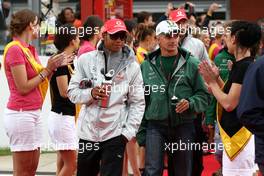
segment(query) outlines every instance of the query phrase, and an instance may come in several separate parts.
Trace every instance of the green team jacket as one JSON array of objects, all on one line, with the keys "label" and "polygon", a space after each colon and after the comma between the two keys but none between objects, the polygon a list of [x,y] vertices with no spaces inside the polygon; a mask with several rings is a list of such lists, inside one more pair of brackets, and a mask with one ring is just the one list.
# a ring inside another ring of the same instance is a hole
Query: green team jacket
[{"label": "green team jacket", "polygon": [[[145,60],[141,65],[141,69],[144,83],[145,87],[145,96],[146,106],[144,116],[137,135],[137,139],[140,146],[145,144],[145,139],[147,123],[149,121],[163,121],[170,118],[171,126],[173,127],[177,127],[177,125],[184,123],[192,122],[195,117],[197,113],[205,111],[208,106],[210,102],[210,96],[202,78],[198,71],[199,59],[195,58],[187,51],[181,48],[179,48],[180,57],[179,58],[178,64],[173,73],[170,81],[167,81],[160,69],[156,65],[156,60],[160,54],[160,50],[157,50],[147,56]],[[175,96],[181,99],[187,99],[190,105],[189,109],[184,112],[179,116],[176,114],[174,106],[171,106],[171,97]]]},{"label": "green team jacket", "polygon": [[[220,76],[221,78],[224,82],[228,79],[229,75],[229,74],[228,65],[227,67],[228,60],[231,60],[233,62],[235,61],[235,57],[232,55],[228,53],[227,48],[223,48],[215,58],[214,60],[215,64],[219,69]],[[206,119],[205,121],[206,125],[213,125],[215,124],[216,116],[216,103],[217,103],[216,99],[212,96],[212,101],[210,105],[206,111],[205,113]]]}]

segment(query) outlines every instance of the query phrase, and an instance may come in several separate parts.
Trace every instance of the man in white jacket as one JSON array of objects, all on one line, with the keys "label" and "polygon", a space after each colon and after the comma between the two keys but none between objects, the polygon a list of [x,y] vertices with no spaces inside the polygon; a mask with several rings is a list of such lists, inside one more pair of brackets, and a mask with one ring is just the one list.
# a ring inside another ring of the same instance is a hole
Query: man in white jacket
[{"label": "man in white jacket", "polygon": [[[118,19],[113,19],[107,21],[103,27],[102,32],[103,42],[99,45],[97,50],[81,55],[77,61],[75,72],[70,81],[68,92],[69,99],[74,103],[80,103],[86,105],[80,112],[78,123],[79,143],[79,147],[77,173],[78,176],[97,176],[98,172],[102,176],[110,175],[113,176],[118,176],[122,175],[122,170],[123,156],[126,144],[130,140],[135,137],[145,110],[145,106],[143,82],[141,73],[140,66],[136,63],[134,53],[129,47],[125,46],[125,40],[127,35],[127,31],[124,22]],[[114,74],[111,80],[111,91],[107,91],[107,89],[101,85],[105,81],[106,76],[109,71]],[[103,101],[108,103],[102,108]]]}]

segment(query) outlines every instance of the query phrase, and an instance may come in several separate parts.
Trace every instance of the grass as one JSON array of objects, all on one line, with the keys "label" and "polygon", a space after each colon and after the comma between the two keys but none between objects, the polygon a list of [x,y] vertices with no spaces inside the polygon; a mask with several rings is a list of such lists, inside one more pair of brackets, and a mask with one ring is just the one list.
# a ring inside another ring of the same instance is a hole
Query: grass
[{"label": "grass", "polygon": [[11,153],[10,148],[0,148],[0,156],[4,156],[11,155]]}]

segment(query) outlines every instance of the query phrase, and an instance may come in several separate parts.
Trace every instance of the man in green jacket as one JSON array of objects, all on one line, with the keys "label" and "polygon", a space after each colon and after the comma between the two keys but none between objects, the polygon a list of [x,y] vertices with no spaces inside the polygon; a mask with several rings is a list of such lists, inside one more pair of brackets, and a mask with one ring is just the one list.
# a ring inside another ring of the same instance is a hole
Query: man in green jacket
[{"label": "man in green jacket", "polygon": [[193,121],[196,117],[196,113],[205,111],[210,101],[210,97],[205,86],[202,78],[198,72],[199,59],[193,57],[190,53],[183,49],[178,47],[179,39],[179,29],[176,23],[172,21],[167,20],[159,23],[156,28],[156,34],[160,48],[147,56],[146,60],[142,63],[141,67],[145,89],[146,106],[144,115],[137,137],[139,145],[146,147],[145,162],[145,174],[148,176],[157,176],[162,175],[164,153],[168,152],[169,164],[168,162],[169,175],[180,176],[191,176],[192,172],[193,158],[193,151],[201,146],[194,144],[195,130]]}]

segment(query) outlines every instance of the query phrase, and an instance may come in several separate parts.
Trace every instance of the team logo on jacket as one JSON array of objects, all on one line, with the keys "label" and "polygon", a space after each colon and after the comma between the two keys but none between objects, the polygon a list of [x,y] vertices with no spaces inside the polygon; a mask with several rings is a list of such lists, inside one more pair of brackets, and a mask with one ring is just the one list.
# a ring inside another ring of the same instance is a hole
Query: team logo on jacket
[{"label": "team logo on jacket", "polygon": [[185,71],[184,68],[183,68],[179,69],[179,70],[177,74],[178,75],[184,75]]},{"label": "team logo on jacket", "polygon": [[119,81],[117,82],[124,80],[125,76],[126,75],[122,72],[119,72],[115,77],[115,81]]}]

